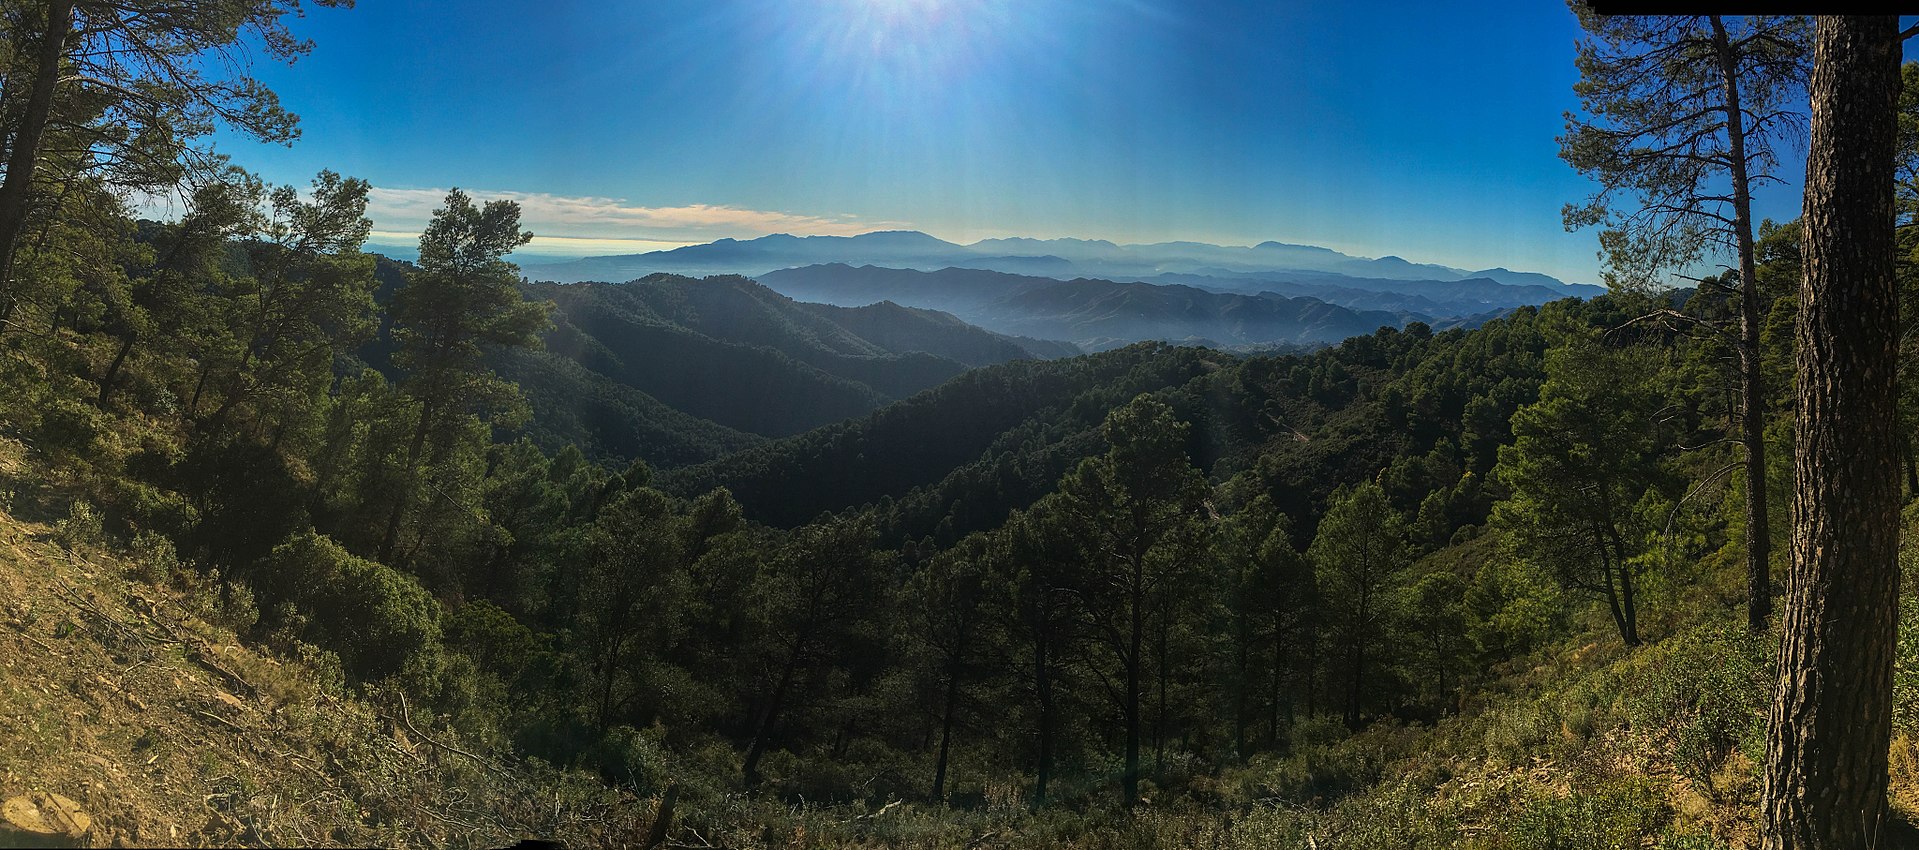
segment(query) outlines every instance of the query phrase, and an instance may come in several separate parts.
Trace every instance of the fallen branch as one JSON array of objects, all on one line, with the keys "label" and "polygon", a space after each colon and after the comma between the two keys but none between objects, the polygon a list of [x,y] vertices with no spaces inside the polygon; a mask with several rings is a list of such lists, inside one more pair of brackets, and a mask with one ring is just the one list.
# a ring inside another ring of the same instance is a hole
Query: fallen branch
[{"label": "fallen branch", "polygon": [[464,756],[477,762],[488,769],[504,777],[510,777],[507,771],[493,764],[490,760],[465,750],[440,742],[417,729],[410,721],[410,711],[404,692],[397,692],[402,708],[402,720],[405,727],[417,737],[442,749]]},{"label": "fallen branch", "polygon": [[445,816],[434,810],[416,803],[412,806],[418,811],[444,823],[463,828],[471,832],[478,832],[483,831],[483,827]]},{"label": "fallen branch", "polygon": [[240,726],[230,721],[208,712],[196,708],[190,710],[199,715],[215,721],[237,732],[244,733],[249,733],[253,731],[245,727]]},{"label": "fallen branch", "polygon": [[22,627],[16,626],[18,636],[38,646],[53,656],[61,658],[66,658],[67,656],[57,651],[52,647],[29,634]]}]

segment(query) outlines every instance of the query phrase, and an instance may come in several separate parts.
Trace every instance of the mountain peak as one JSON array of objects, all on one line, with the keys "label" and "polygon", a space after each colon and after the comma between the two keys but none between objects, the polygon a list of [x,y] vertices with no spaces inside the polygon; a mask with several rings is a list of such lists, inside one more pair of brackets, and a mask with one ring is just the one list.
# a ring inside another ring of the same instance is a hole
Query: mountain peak
[{"label": "mountain peak", "polygon": [[915,230],[879,230],[859,234],[851,238],[860,240],[894,242],[922,242],[944,243],[944,241],[923,232]]}]

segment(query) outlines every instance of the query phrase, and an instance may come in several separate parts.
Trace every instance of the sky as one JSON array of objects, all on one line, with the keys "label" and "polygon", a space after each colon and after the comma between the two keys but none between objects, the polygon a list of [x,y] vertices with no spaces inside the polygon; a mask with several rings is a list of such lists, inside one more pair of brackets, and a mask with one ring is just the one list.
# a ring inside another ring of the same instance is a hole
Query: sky
[{"label": "sky", "polygon": [[[1267,239],[1474,269],[1502,266],[1584,283],[1599,280],[1596,234],[1564,231],[1559,211],[1595,188],[1556,156],[1572,94],[1577,23],[1563,4],[1546,0],[1438,4],[1195,0],[655,0],[589,3],[572,0],[370,0],[353,9],[310,8],[292,28],[315,48],[291,67],[262,61],[252,71],[301,117],[302,137],[289,148],[218,136],[218,148],[271,182],[304,185],[323,167],[373,183],[374,248],[410,245],[448,188],[517,200],[536,239],[518,259],[629,253],[725,238],[917,229],[959,243],[1000,236],[1103,238],[1122,243],[1188,240],[1249,246]],[[1787,152],[1785,182],[1756,196],[1756,218],[1796,217],[1804,152]]]}]

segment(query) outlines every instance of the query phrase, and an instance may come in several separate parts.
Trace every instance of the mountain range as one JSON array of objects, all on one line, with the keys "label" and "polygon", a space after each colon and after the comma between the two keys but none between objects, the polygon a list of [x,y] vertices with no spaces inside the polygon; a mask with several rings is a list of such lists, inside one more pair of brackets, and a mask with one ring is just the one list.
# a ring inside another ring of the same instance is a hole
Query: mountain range
[{"label": "mountain range", "polygon": [[834,263],[782,270],[760,275],[761,284],[798,300],[847,305],[893,303],[948,312],[969,323],[1003,334],[1066,340],[1087,351],[1107,350],[1146,339],[1216,347],[1324,344],[1432,317],[1402,312],[1355,310],[1309,297],[1287,297],[1272,293],[1219,292],[1183,284],[1124,283],[1082,278],[1067,280],[978,269],[946,268],[935,272],[870,266],[855,267]]},{"label": "mountain range", "polygon": [[1251,247],[1223,246],[1187,241],[1123,245],[1103,240],[1010,238],[986,239],[963,246],[916,231],[878,231],[854,236],[796,236],[777,234],[746,240],[723,238],[713,242],[638,254],[594,257],[527,266],[529,276],[558,282],[621,281],[660,271],[684,274],[739,274],[751,277],[778,269],[827,263],[935,270],[947,267],[976,268],[1048,276],[1135,277],[1174,273],[1217,275],[1288,272],[1320,272],[1360,278],[1411,281],[1453,281],[1482,278],[1509,285],[1567,288],[1572,296],[1598,294],[1600,287],[1567,284],[1547,275],[1496,268],[1473,271],[1432,264],[1414,263],[1398,257],[1362,258],[1321,247],[1267,241]]},{"label": "mountain range", "polygon": [[[961,245],[915,231],[879,231],[855,236],[796,236],[776,234],[749,240],[730,239],[641,254],[595,257],[524,267],[529,278],[553,282],[626,281],[657,272],[691,275],[736,274],[755,278],[786,269],[835,265],[921,271],[976,270],[1059,280],[1103,280],[1119,283],[1179,284],[1213,292],[1308,297],[1357,311],[1386,311],[1438,324],[1472,324],[1515,307],[1541,304],[1564,297],[1591,297],[1605,292],[1602,287],[1565,283],[1545,274],[1497,268],[1470,270],[1412,262],[1398,257],[1360,258],[1322,247],[1271,242],[1245,247],[1179,242],[1122,245],[1104,240],[1001,238]],[[876,300],[944,309],[938,304],[877,290],[866,294]]]}]

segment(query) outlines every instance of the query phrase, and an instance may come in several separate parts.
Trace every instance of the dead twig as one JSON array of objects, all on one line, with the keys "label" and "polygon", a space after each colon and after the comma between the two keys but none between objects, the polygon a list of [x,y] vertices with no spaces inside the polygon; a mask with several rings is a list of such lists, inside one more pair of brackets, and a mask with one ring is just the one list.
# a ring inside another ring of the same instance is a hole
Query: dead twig
[{"label": "dead twig", "polygon": [[483,831],[483,827],[445,816],[434,810],[416,803],[412,806],[418,811],[444,823],[462,828],[472,832]]},{"label": "dead twig", "polygon": [[59,658],[64,658],[69,657],[64,654],[57,651],[54,648],[29,634],[22,627],[16,626],[16,634],[25,640],[32,643],[46,651],[49,654]]},{"label": "dead twig", "polygon": [[482,766],[504,777],[510,776],[506,770],[497,766],[487,759],[471,752],[441,742],[420,731],[411,723],[409,707],[404,693],[398,693],[402,711],[402,722],[407,729],[417,737],[437,747],[466,757],[478,763]]},{"label": "dead twig", "polygon": [[245,734],[254,731],[211,713],[196,708],[191,709],[194,713],[219,723],[236,732]]}]

